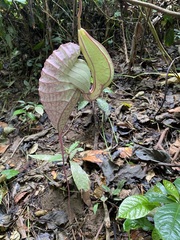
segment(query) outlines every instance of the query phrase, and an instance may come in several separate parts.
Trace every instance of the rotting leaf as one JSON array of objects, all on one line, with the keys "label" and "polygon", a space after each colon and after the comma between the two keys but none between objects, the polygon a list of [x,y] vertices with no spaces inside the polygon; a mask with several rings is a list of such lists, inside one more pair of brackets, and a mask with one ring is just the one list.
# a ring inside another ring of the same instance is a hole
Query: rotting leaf
[{"label": "rotting leaf", "polygon": [[104,162],[98,164],[101,169],[102,169],[103,173],[106,178],[106,181],[107,187],[108,185],[114,178],[114,173],[118,168],[118,166],[109,160],[108,156],[104,155],[99,156],[102,158],[100,159]]},{"label": "rotting leaf", "polygon": [[169,154],[164,151],[160,150],[151,149],[141,148],[143,149],[139,149],[135,151],[136,156],[142,160],[146,161],[161,162],[170,162],[170,158]]},{"label": "rotting leaf", "polygon": [[65,224],[66,222],[67,224],[68,219],[67,214],[62,210],[54,210],[52,211],[41,217],[40,216],[39,223],[44,224],[46,224],[47,225],[47,229],[53,230]]},{"label": "rotting leaf", "polygon": [[142,180],[146,175],[145,171],[144,171],[140,165],[134,165],[126,164],[123,168],[118,171],[115,176],[114,175],[112,180],[116,181],[123,180],[121,179],[126,180],[127,184],[129,184],[137,181],[135,180],[138,179]]},{"label": "rotting leaf", "polygon": [[120,157],[124,159],[124,158],[128,158],[132,156],[133,148],[131,147],[122,147],[118,148],[118,149],[120,153]]},{"label": "rotting leaf", "polygon": [[27,237],[26,232],[27,228],[25,224],[24,223],[25,220],[24,220],[23,216],[19,216],[17,220],[16,221],[16,222],[18,229],[19,233],[20,232],[22,239],[26,239]]}]

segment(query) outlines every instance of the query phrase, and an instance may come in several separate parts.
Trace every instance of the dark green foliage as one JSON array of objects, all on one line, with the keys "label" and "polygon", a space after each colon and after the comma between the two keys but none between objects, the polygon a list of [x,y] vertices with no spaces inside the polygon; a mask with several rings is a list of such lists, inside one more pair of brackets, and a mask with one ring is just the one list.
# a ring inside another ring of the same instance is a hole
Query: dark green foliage
[{"label": "dark green foliage", "polygon": [[180,225],[180,178],[178,178],[172,183],[166,180],[163,180],[163,184],[158,183],[153,187],[144,195],[137,195],[131,196],[127,198],[121,203],[117,217],[126,219],[123,225],[124,230],[128,232],[131,230],[140,228],[146,231],[152,231],[152,240],[168,240],[170,239],[175,240],[180,238],[180,231],[179,233]]}]

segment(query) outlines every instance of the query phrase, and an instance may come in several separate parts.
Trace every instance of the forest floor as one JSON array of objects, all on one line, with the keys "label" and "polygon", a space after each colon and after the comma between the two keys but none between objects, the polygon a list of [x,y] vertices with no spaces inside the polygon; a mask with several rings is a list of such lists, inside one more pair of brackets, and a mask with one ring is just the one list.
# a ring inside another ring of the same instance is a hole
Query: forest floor
[{"label": "forest floor", "polygon": [[[110,239],[123,240],[128,239],[127,233],[123,232],[122,224],[124,220],[116,218],[119,206],[122,200],[131,195],[144,193],[158,182],[164,179],[173,181],[179,176],[180,162],[180,82],[169,81],[166,88],[165,77],[160,74],[166,73],[167,69],[160,54],[147,61],[143,60],[134,66],[131,73],[127,73],[127,68],[120,56],[120,52],[116,52],[112,54],[115,69],[115,77],[110,91],[103,93],[101,98],[105,99],[109,107],[109,112],[105,114],[98,106],[96,102],[88,105],[80,110],[75,109],[71,115],[64,134],[64,145],[67,150],[74,143],[78,141],[81,148],[72,159],[81,165],[90,178],[91,188],[90,194],[86,196],[78,191],[73,180],[68,162],[66,166],[66,171],[69,181],[71,214],[69,213],[67,188],[61,160],[54,162],[38,160],[29,156],[33,154],[53,155],[60,153],[60,149],[57,132],[51,125],[46,114],[42,116],[34,112],[33,103],[39,103],[38,91],[28,94],[24,99],[20,99],[21,88],[16,83],[8,87],[0,83],[1,93],[0,105],[2,109],[0,113],[0,171],[8,169],[15,169],[19,171],[18,175],[9,179],[5,179],[0,176],[0,239],[26,239],[47,240],[54,239],[91,240]],[[131,240],[144,239],[151,239],[151,233],[140,230],[133,230],[130,234]],[[17,100],[25,100],[24,106],[32,105],[19,115],[13,116],[13,111],[23,108]],[[176,58],[177,50],[175,46],[169,49]],[[8,79],[8,73],[1,72],[0,78]],[[32,113],[36,116],[36,120],[30,120],[28,113]],[[120,189],[113,195],[113,189]],[[103,203],[102,196],[106,199]],[[96,212],[94,206],[98,207]],[[110,221],[108,227],[108,216]]]}]

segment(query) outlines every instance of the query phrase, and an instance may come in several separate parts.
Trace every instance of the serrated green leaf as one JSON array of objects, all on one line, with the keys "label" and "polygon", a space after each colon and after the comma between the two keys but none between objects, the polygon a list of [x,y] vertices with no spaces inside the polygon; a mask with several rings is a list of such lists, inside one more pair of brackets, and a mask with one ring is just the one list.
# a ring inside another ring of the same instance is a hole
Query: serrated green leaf
[{"label": "serrated green leaf", "polygon": [[168,193],[172,196],[178,201],[179,201],[179,194],[177,189],[173,184],[172,182],[171,184],[171,182],[167,180],[163,180],[163,183]]},{"label": "serrated green leaf", "polygon": [[19,171],[14,169],[9,169],[7,170],[3,170],[1,173],[1,174],[6,176],[6,179],[10,179],[14,177],[19,174]]},{"label": "serrated green leaf", "polygon": [[106,116],[109,116],[110,114],[110,109],[109,105],[104,99],[98,98],[97,99],[97,103],[99,108],[104,112]]},{"label": "serrated green leaf", "polygon": [[89,178],[87,174],[79,165],[79,164],[73,161],[70,161],[71,170],[74,181],[79,191],[82,190],[86,191],[90,190],[90,182]]},{"label": "serrated green leaf", "polygon": [[118,218],[119,218],[138,219],[143,217],[147,215],[155,206],[154,204],[149,202],[147,198],[144,196],[139,195],[135,195],[133,196],[127,197],[121,204],[119,208],[118,214]]},{"label": "serrated green leaf", "polygon": [[177,178],[174,182],[174,184],[178,190],[178,191],[180,195],[180,178]]},{"label": "serrated green leaf", "polygon": [[38,154],[36,155],[29,155],[30,157],[35,159],[38,160],[42,160],[50,162],[61,161],[62,161],[62,155],[61,154],[51,155],[42,154]]},{"label": "serrated green leaf", "polygon": [[154,217],[155,228],[157,229],[161,236],[163,240],[176,240],[180,239],[180,204],[178,203],[173,203],[162,206],[161,208],[159,208]]}]

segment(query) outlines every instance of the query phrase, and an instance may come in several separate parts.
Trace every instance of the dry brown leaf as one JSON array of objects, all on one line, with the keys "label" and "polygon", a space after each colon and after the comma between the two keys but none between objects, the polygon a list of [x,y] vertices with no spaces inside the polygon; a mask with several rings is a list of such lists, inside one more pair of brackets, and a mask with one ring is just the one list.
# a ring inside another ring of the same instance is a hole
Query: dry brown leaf
[{"label": "dry brown leaf", "polygon": [[53,170],[52,172],[51,170],[51,176],[52,174],[54,181],[57,177],[57,172]]},{"label": "dry brown leaf", "polygon": [[179,113],[180,111],[180,107],[176,107],[176,108],[168,110],[168,112],[173,113]]},{"label": "dry brown leaf", "polygon": [[180,139],[176,139],[176,141],[172,144],[170,144],[169,152],[171,156],[175,155],[177,151],[178,153],[180,146]]},{"label": "dry brown leaf", "polygon": [[131,190],[129,189],[122,189],[119,195],[119,198],[122,200],[129,196],[130,196]]},{"label": "dry brown leaf", "polygon": [[104,190],[102,187],[103,186],[97,186],[94,191],[93,194],[94,197],[98,199],[99,199],[103,196]]},{"label": "dry brown leaf", "polygon": [[0,145],[0,154],[2,154],[6,151],[9,146],[10,145],[2,145],[4,144]]},{"label": "dry brown leaf", "polygon": [[19,217],[16,221],[17,226],[18,230],[18,231],[21,235],[22,239],[26,239],[27,237],[26,233],[27,229],[26,225],[24,223],[24,218],[21,216],[19,216]]},{"label": "dry brown leaf", "polygon": [[0,120],[0,127],[4,128],[8,126],[8,124],[4,122],[1,122]]},{"label": "dry brown leaf", "polygon": [[152,170],[151,172],[150,170],[146,176],[146,178],[147,182],[151,182],[150,181],[155,175],[154,171]]},{"label": "dry brown leaf", "polygon": [[121,147],[117,149],[120,151],[120,157],[123,158],[127,158],[131,157],[133,152],[133,148],[131,147]]},{"label": "dry brown leaf", "polygon": [[89,151],[82,152],[81,155],[83,156],[82,159],[82,160],[91,162],[96,163],[100,163],[104,162],[100,159],[100,157],[102,154],[107,154],[109,153],[105,150],[87,150]]},{"label": "dry brown leaf", "polygon": [[81,197],[84,203],[89,207],[91,206],[90,192],[90,190],[86,191],[82,191],[81,193]]},{"label": "dry brown leaf", "polygon": [[17,194],[14,199],[15,203],[17,203],[29,192],[21,192]]},{"label": "dry brown leaf", "polygon": [[47,214],[47,210],[39,210],[35,212],[34,211],[34,215],[38,217],[45,216],[43,215]]}]

